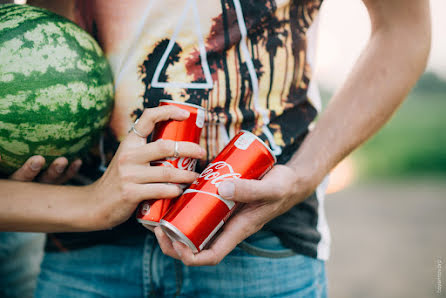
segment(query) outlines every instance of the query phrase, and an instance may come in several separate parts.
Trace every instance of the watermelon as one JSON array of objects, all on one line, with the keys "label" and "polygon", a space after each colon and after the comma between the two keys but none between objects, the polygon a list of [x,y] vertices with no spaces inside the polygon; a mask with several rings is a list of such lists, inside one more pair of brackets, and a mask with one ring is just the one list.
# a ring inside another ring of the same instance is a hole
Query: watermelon
[{"label": "watermelon", "polygon": [[65,156],[71,161],[85,154],[107,124],[113,104],[114,93],[111,69],[100,47],[92,36],[72,22],[63,17],[43,9],[25,5],[8,4],[0,6],[0,172],[8,175],[18,168],[32,155],[43,155],[49,165],[56,157]]}]

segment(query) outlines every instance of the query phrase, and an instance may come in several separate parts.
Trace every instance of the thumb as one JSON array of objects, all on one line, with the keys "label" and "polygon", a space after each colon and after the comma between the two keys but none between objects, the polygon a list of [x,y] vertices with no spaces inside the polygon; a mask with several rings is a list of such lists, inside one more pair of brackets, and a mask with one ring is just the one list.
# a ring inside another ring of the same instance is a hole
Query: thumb
[{"label": "thumb", "polygon": [[33,156],[27,160],[24,165],[11,175],[10,178],[12,180],[27,182],[34,180],[34,179],[40,172],[45,163],[45,159],[41,156]]},{"label": "thumb", "polygon": [[263,181],[259,180],[241,179],[235,179],[233,180],[228,180],[221,183],[218,188],[218,193],[225,199],[231,200],[244,203],[248,203],[261,200],[268,196],[268,188]]}]

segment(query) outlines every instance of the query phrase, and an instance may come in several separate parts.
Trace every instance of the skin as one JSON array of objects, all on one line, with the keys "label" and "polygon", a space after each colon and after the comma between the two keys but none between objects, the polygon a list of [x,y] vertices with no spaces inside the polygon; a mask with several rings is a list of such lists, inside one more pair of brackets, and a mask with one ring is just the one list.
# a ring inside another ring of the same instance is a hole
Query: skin
[{"label": "skin", "polygon": [[[335,165],[383,126],[402,102],[425,68],[430,47],[430,17],[428,0],[364,0],[372,22],[372,31],[369,41],[345,82],[332,98],[329,105],[292,159],[285,165],[277,165],[261,180],[237,180],[221,183],[219,193],[228,199],[244,203],[244,207],[223,226],[223,230],[207,249],[196,254],[179,242],[172,243],[159,227],[154,230],[163,253],[191,266],[216,265],[239,243],[262,228],[264,224],[287,211],[310,195]],[[57,186],[9,181],[0,181],[0,190],[8,199],[0,201],[0,217],[4,222],[0,223],[0,229],[51,231],[81,231],[109,228],[126,220],[142,199],[157,198],[164,194],[166,198],[177,196],[181,191],[174,186],[157,182],[191,183],[196,174],[175,172],[168,173],[154,167],[147,167],[148,161],[172,155],[174,144],[147,144],[132,133],[121,145],[105,175],[91,186],[80,187]],[[174,119],[182,118],[177,114],[159,116],[160,112],[153,113],[146,109],[143,124],[138,123],[138,131],[150,132],[155,122],[167,117]],[[199,158],[205,154],[196,146],[180,144],[181,155]],[[13,206],[7,203],[12,200],[18,203]],[[31,192],[35,200],[28,200]],[[25,164],[25,173],[30,170]]]},{"label": "skin", "polygon": [[[114,157],[103,176],[93,184],[86,186],[67,186],[30,182],[22,182],[36,176],[30,165],[34,161],[39,161],[39,156],[31,159],[8,180],[0,180],[0,231],[76,232],[109,229],[127,220],[142,200],[158,198],[169,199],[179,196],[183,191],[176,185],[167,183],[184,183],[189,184],[197,177],[196,173],[180,169],[150,166],[150,162],[174,155],[175,145],[173,141],[161,140],[147,144],[146,139],[131,132],[120,145]],[[148,136],[154,128],[155,123],[169,119],[184,120],[190,116],[188,112],[173,106],[164,106],[145,110],[135,127],[143,135]],[[195,144],[188,142],[178,142],[178,148],[179,156],[185,156],[199,159],[205,157],[205,150]],[[51,177],[56,180],[65,179],[64,175],[53,177],[50,168],[43,176]]]},{"label": "skin", "polygon": [[223,230],[208,248],[197,254],[193,254],[191,250],[183,244],[178,242],[172,243],[159,227],[154,230],[164,253],[190,266],[216,265],[242,241],[259,230],[270,220],[286,212],[293,206],[301,202],[311,193],[334,166],[382,127],[402,102],[425,68],[430,48],[430,23],[429,0],[364,0],[373,26],[369,41],[345,82],[335,94],[314,128],[307,137],[300,148],[286,165],[277,165],[261,180],[236,180],[222,183],[219,188],[219,193],[225,198],[239,202],[245,203],[243,209],[237,213],[223,226]]},{"label": "skin", "polygon": [[82,164],[82,160],[77,160],[68,166],[68,160],[64,157],[60,157],[53,161],[46,171],[40,173],[42,168],[45,163],[45,158],[39,155],[38,156],[34,156],[28,159],[22,167],[12,174],[9,178],[13,180],[26,182],[35,180],[42,183],[53,184],[62,184],[66,182],[70,179],[77,173],[80,168]]}]

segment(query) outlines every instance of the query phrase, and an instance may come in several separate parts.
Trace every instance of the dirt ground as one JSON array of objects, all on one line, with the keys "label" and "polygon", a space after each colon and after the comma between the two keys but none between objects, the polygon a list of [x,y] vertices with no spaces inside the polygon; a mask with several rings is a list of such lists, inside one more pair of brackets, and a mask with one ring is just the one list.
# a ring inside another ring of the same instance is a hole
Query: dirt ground
[{"label": "dirt ground", "polygon": [[340,192],[327,196],[326,205],[328,221],[331,228],[332,243],[330,259],[327,264],[329,284],[329,297],[336,298],[362,297],[360,298],[375,297],[409,298],[414,297],[446,297],[446,179],[412,179],[395,183],[387,182],[357,185],[352,186]]}]

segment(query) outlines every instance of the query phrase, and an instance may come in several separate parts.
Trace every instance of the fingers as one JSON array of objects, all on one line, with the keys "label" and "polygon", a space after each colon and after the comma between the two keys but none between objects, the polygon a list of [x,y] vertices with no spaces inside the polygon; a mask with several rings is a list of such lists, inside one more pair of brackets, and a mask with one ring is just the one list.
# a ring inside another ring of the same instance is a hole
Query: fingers
[{"label": "fingers", "polygon": [[172,167],[166,167],[162,166],[158,167],[149,167],[144,165],[134,167],[130,170],[126,170],[126,175],[120,178],[124,181],[141,184],[144,183],[172,183],[189,184],[193,182],[197,177],[198,173],[186,170],[183,170]]},{"label": "fingers", "polygon": [[177,259],[181,260],[181,256],[176,252],[173,246],[173,244],[169,237],[162,231],[161,227],[157,226],[154,230],[154,232],[156,236],[161,249],[165,255],[168,255],[176,259]]},{"label": "fingers", "polygon": [[219,193],[223,198],[233,200],[239,202],[247,203],[273,197],[277,190],[271,187],[271,184],[261,180],[235,179],[222,182],[217,189]]},{"label": "fingers", "polygon": [[142,224],[144,227],[152,232],[154,232],[154,230],[156,227],[157,226],[146,224]]},{"label": "fingers", "polygon": [[51,183],[55,183],[58,179],[64,172],[68,164],[68,160],[64,157],[59,157],[53,161],[49,167],[42,175],[39,180],[40,182],[49,184]]},{"label": "fingers", "polygon": [[[190,114],[189,112],[180,108],[173,106],[162,106],[145,110],[134,127],[143,137],[147,137],[152,131],[156,123],[162,121],[166,121],[170,119],[177,120],[184,120],[188,118]],[[141,138],[141,136],[139,136],[132,131],[128,134],[130,139]]]},{"label": "fingers", "polygon": [[144,200],[155,199],[170,199],[178,197],[182,194],[182,189],[178,185],[174,184],[161,183],[139,184],[129,184],[131,183],[125,185],[125,189],[122,190],[122,195],[125,201],[134,202],[138,203]]},{"label": "fingers", "polygon": [[68,166],[68,160],[64,157],[59,157],[51,163],[49,167],[42,175],[38,180],[42,183],[53,184],[62,184],[66,182],[72,178],[76,174],[80,168],[82,164],[82,160],[76,160]]},{"label": "fingers", "polygon": [[80,160],[75,160],[74,162],[70,164],[70,165],[66,171],[62,180],[61,183],[64,183],[74,177],[82,166],[82,161]]},{"label": "fingers", "polygon": [[286,196],[293,188],[295,183],[294,172],[285,166],[280,165],[273,167],[261,180],[239,179],[228,180],[221,183],[218,188],[219,194],[224,198],[244,203],[249,203],[259,201],[272,201],[279,200]]},{"label": "fingers", "polygon": [[225,224],[224,229],[218,237],[214,239],[211,246],[196,254],[193,253],[191,249],[182,243],[177,241],[173,242],[163,232],[160,227],[155,228],[155,234],[163,253],[172,257],[181,260],[186,266],[203,266],[216,265],[220,263],[226,255],[230,253],[238,244],[251,235],[258,231],[262,226],[254,224],[245,218],[235,215],[229,222]]},{"label": "fingers", "polygon": [[[55,160],[50,166],[42,175],[38,180],[43,183],[54,184],[60,184],[64,183],[73,177],[77,172],[82,164],[82,160],[75,160],[67,169],[68,161],[65,157],[60,157]],[[45,159],[41,156],[33,156],[27,160],[23,166],[10,176],[10,179],[20,181],[27,181],[25,182],[33,181],[39,174],[45,163]]]},{"label": "fingers", "polygon": [[[140,147],[128,150],[125,154],[121,154],[121,158],[123,158],[127,161],[140,164],[158,160],[174,156],[175,150],[175,141],[167,140],[158,140],[158,141],[150,143]],[[188,157],[192,158],[197,159],[203,158],[206,154],[204,149],[203,149],[198,145],[194,143],[188,142],[177,142],[178,146],[178,155],[181,157]]]},{"label": "fingers", "polygon": [[[82,161],[79,159],[71,163],[68,167],[64,166],[65,161],[60,161],[59,162],[57,158],[50,166],[48,170],[43,174],[41,179],[39,179],[39,182],[51,184],[62,184],[66,182],[72,178],[76,175],[82,165]],[[54,166],[54,164],[57,160],[57,162]],[[59,172],[62,171],[62,173]]]},{"label": "fingers", "polygon": [[41,156],[32,156],[26,161],[24,165],[10,176],[10,179],[20,181],[32,181],[40,172],[45,163],[45,159]]}]

